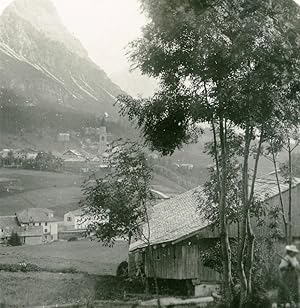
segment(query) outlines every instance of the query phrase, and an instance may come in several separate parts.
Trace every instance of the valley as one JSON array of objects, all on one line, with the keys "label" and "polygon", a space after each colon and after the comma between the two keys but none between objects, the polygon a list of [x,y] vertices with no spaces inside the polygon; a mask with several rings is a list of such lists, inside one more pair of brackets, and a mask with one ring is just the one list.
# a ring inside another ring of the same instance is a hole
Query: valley
[{"label": "valley", "polygon": [[[24,209],[33,207],[46,208],[54,210],[56,216],[62,219],[64,214],[69,211],[75,210],[79,207],[78,203],[82,195],[81,190],[81,186],[84,180],[88,176],[69,172],[51,172],[28,170],[9,168],[0,168],[0,186],[10,187],[0,191],[0,215],[13,215],[14,213]],[[187,189],[197,186],[196,182],[192,182],[187,178],[186,183],[180,175],[173,171],[169,170],[169,174],[166,173],[167,168],[165,166],[162,173],[154,172],[152,184],[153,189],[160,191],[170,196],[176,195],[183,192]],[[203,182],[206,174],[202,174],[203,178],[199,183]]]}]

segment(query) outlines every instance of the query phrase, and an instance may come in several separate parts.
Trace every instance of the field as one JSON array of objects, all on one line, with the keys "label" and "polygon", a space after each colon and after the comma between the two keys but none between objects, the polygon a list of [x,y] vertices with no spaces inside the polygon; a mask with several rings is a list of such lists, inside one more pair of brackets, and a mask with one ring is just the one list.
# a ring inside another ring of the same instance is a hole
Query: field
[{"label": "field", "polygon": [[15,305],[18,307],[28,307],[60,304],[82,302],[94,299],[95,297],[95,291],[96,279],[87,275],[81,274],[58,274],[45,272],[33,273],[23,273],[19,272],[15,273],[7,272],[1,272],[0,279],[1,288],[0,291],[0,303],[5,303],[9,305]]},{"label": "field", "polygon": [[0,215],[12,215],[17,211],[31,207],[41,207],[53,209],[57,217],[62,217],[65,212],[78,208],[78,202],[81,196],[81,185],[84,178],[77,174],[61,173],[45,172],[17,169],[10,169],[2,168],[0,171],[0,178],[9,179],[13,181],[11,186],[8,190],[0,192]]},{"label": "field", "polygon": [[30,246],[4,247],[0,249],[0,263],[5,264],[9,264],[25,262],[35,264],[43,268],[52,269],[62,269],[72,267],[76,268],[78,271],[98,275],[115,275],[118,264],[127,259],[128,245],[126,241],[117,241],[114,247],[105,247],[99,242],[87,240],[79,240],[81,241],[65,242],[55,242],[47,244]]},{"label": "field", "polygon": [[[0,278],[0,303],[4,302],[22,307],[28,307],[36,305],[67,303],[80,301],[81,302],[96,298],[100,299],[114,296],[120,290],[113,290],[112,285],[105,287],[108,283],[113,284],[117,282],[111,275],[115,275],[118,264],[127,259],[128,247],[126,242],[122,241],[117,241],[114,247],[104,247],[101,243],[87,240],[72,242],[56,242],[48,244],[32,246],[6,247],[0,248],[0,264],[14,264],[23,262],[37,265],[46,270],[42,272],[7,272],[1,271]],[[49,272],[52,270],[61,270],[73,267],[83,273],[66,274],[59,272]]]},{"label": "field", "polygon": [[[57,217],[62,219],[64,214],[70,210],[74,210],[78,208],[78,203],[82,195],[81,188],[84,177],[78,174],[66,173],[59,173],[38,171],[17,169],[0,168],[0,186],[8,186],[4,182],[12,181],[8,189],[0,190],[0,215],[12,215],[21,210],[32,207],[37,207],[48,208],[54,210]],[[154,174],[154,180],[152,184],[153,188],[172,196],[183,192],[188,189],[181,186],[172,180],[162,175]]]}]

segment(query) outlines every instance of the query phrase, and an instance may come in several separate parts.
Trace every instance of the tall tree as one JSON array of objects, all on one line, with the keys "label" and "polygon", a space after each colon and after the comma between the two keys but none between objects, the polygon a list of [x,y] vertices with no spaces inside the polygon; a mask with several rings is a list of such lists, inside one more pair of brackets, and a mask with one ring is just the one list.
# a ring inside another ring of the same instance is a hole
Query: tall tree
[{"label": "tall tree", "polygon": [[80,202],[84,211],[91,217],[87,230],[88,233],[92,233],[106,245],[113,245],[116,239],[120,237],[128,239],[129,246],[133,236],[137,237],[145,242],[149,252],[150,264],[154,276],[155,288],[158,301],[158,305],[160,308],[159,292],[158,283],[155,266],[152,255],[153,254],[150,241],[151,233],[148,210],[151,205],[151,201],[154,197],[150,188],[150,182],[152,178],[152,169],[141,146],[136,143],[128,141],[124,143],[120,142],[115,143],[109,156],[108,161],[110,172],[102,178],[98,178],[94,175],[85,182],[82,188],[84,196]]},{"label": "tall tree", "polygon": [[[131,60],[143,73],[159,79],[161,88],[149,99],[136,99],[126,96],[120,96],[121,114],[126,115],[140,127],[147,144],[166,155],[192,140],[198,132],[199,122],[210,122],[213,131],[215,148],[213,155],[215,160],[217,180],[221,246],[226,297],[230,300],[232,293],[231,253],[228,235],[228,226],[225,219],[226,211],[228,163],[228,127],[238,129],[242,137],[242,219],[239,249],[239,273],[241,288],[241,307],[252,293],[252,269],[254,245],[254,236],[250,220],[250,207],[254,200],[255,182],[262,145],[273,122],[289,112],[298,113],[299,71],[297,64],[300,58],[298,49],[294,48],[298,38],[296,16],[300,9],[291,1],[252,1],[248,0],[240,1],[195,1],[183,0],[180,4],[166,0],[142,0],[142,8],[149,18],[149,23],[143,28],[143,37],[131,43]],[[254,171],[249,182],[249,162],[252,146],[256,146]]]},{"label": "tall tree", "polygon": [[152,170],[147,161],[144,153],[138,144],[131,142],[123,143],[119,142],[114,144],[112,151],[108,159],[108,164],[111,171],[102,177],[97,177],[93,175],[85,182],[82,188],[84,196],[81,201],[82,208],[93,218],[88,227],[88,231],[95,233],[96,237],[108,245],[113,244],[116,238],[121,237],[127,237],[130,245],[131,236],[139,230],[140,224],[145,221],[145,213],[143,205],[147,203],[151,195],[150,187],[150,183],[152,176]]}]

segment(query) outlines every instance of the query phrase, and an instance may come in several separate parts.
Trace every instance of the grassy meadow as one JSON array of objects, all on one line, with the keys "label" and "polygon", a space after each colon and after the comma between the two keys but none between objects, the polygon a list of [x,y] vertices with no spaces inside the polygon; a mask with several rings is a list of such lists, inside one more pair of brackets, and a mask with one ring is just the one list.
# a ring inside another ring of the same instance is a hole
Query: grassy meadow
[{"label": "grassy meadow", "polygon": [[[117,241],[114,247],[105,247],[99,242],[87,240],[81,240],[72,242],[55,242],[42,245],[10,247],[4,247],[0,248],[0,264],[6,264],[29,263],[34,264],[46,270],[39,272],[14,272],[0,271],[0,303],[5,303],[19,307],[27,307],[68,303],[85,302],[90,300],[112,298],[116,296],[122,297],[121,291],[111,288],[113,284],[119,283],[115,275],[117,267],[121,262],[127,259],[128,245],[125,241]],[[79,273],[63,273],[64,269],[75,268]]]},{"label": "grassy meadow", "polygon": [[39,207],[53,209],[57,217],[62,217],[65,212],[78,208],[78,202],[81,196],[81,185],[84,178],[77,174],[65,173],[59,173],[38,171],[17,169],[0,168],[0,178],[10,179],[13,180],[12,184],[8,190],[0,192],[0,215],[12,215],[17,211],[32,207]]},{"label": "grassy meadow", "polygon": [[[0,189],[0,211],[0,215],[12,215],[18,211],[32,207],[37,207],[48,208],[54,210],[57,217],[62,219],[64,214],[69,211],[77,209],[79,200],[82,197],[81,186],[85,178],[83,175],[70,173],[60,173],[39,171],[18,169],[0,168],[0,187],[4,185],[6,188],[7,184],[3,184],[1,182],[11,180],[11,184],[8,190]],[[172,196],[183,192],[188,189],[180,185],[175,181],[164,176],[155,173],[152,186],[155,189]]]},{"label": "grassy meadow", "polygon": [[117,267],[121,262],[127,259],[128,249],[128,244],[124,241],[117,241],[113,247],[104,247],[101,243],[85,239],[83,240],[73,241],[69,242],[65,241],[49,243],[40,245],[28,246],[4,247],[0,248],[0,264],[12,264],[24,262],[34,264],[50,270],[54,269],[58,270],[72,267],[81,272],[98,275],[115,275]]},{"label": "grassy meadow", "polygon": [[1,286],[0,291],[0,303],[4,303],[8,305],[13,305],[17,307],[27,307],[73,303],[79,302],[82,303],[95,299],[95,293],[96,279],[95,277],[82,274],[61,274],[44,272],[34,273],[23,273],[19,272],[15,273],[7,272],[1,272],[0,277],[0,282]]}]

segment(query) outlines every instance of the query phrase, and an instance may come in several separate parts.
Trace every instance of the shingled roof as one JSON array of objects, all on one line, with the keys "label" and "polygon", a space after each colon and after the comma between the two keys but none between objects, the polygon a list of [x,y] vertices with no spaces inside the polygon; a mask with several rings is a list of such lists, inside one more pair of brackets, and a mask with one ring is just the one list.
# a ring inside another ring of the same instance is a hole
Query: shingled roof
[{"label": "shingled roof", "polygon": [[84,210],[80,208],[75,210],[67,212],[65,215],[71,215],[78,216],[82,216],[86,213],[83,211]]},{"label": "shingled roof", "polygon": [[51,222],[58,221],[54,216],[54,212],[51,210],[44,208],[29,208],[17,213],[17,216],[20,223],[29,224],[27,223],[36,222]]},{"label": "shingled roof", "polygon": [[[206,197],[203,186],[195,188],[166,201],[159,203],[152,207],[149,212],[150,238],[151,245],[160,244],[182,239],[194,234],[212,224],[211,222],[203,218],[198,210],[199,198],[204,200]],[[255,187],[255,197],[261,201],[265,201],[279,194],[278,187],[274,173],[271,173],[258,179],[257,179]],[[130,252],[147,246],[147,243],[143,240],[138,240],[130,245]],[[282,177],[280,177],[280,186],[281,192],[287,191],[289,187]],[[148,227],[146,223],[143,227],[143,232],[147,237],[148,231]],[[300,179],[294,179],[293,185],[294,187],[300,184]]]},{"label": "shingled roof", "polygon": [[18,230],[17,229],[20,225],[16,216],[0,216],[0,229],[3,230],[2,233],[3,231],[2,235],[5,236],[10,235],[12,231]]}]

